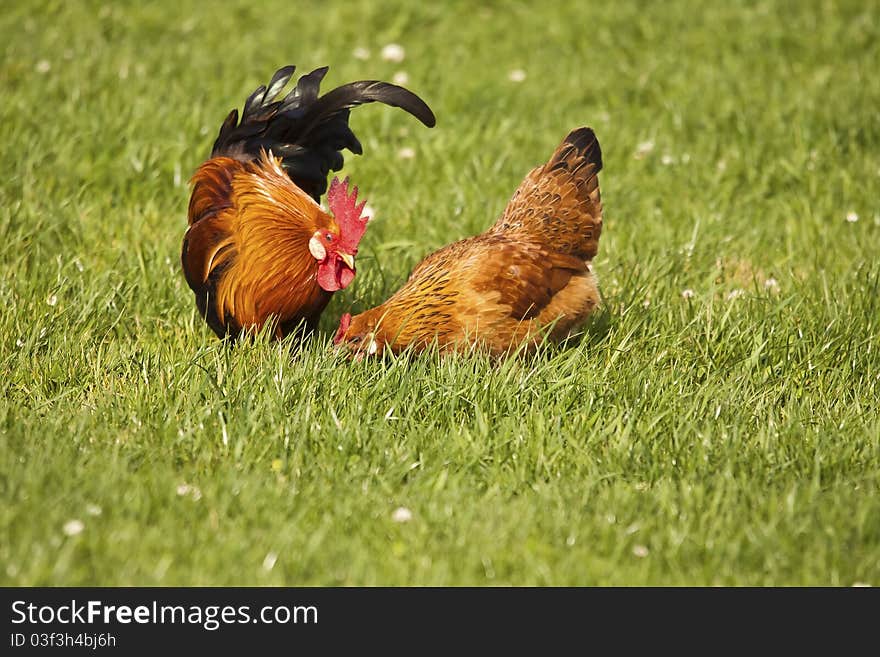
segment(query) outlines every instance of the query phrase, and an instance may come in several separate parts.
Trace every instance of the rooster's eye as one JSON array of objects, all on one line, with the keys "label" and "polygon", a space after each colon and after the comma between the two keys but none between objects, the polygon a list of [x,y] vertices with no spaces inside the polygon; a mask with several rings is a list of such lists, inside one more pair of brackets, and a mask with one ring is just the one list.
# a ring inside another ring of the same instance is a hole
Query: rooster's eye
[{"label": "rooster's eye", "polygon": [[325,234],[325,238],[328,242],[332,242],[333,240],[333,235],[329,233],[327,233]]}]

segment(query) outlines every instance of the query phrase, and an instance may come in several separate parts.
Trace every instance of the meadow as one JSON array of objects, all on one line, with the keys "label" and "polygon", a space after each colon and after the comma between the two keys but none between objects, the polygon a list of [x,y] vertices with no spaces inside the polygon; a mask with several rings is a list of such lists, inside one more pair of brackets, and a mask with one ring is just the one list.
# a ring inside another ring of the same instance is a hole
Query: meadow
[{"label": "meadow", "polygon": [[[543,3],[271,2],[16,2],[0,10],[0,585],[880,585],[880,75],[880,24],[868,2],[822,1]],[[399,110],[365,105],[351,115],[365,155],[347,155],[345,168],[376,212],[360,250],[358,278],[330,302],[317,337],[306,342],[221,344],[200,320],[178,264],[191,173],[206,156],[226,113],[288,62],[301,73],[329,64],[324,90],[358,78],[402,79],[436,111],[438,125],[430,131]],[[580,339],[531,357],[495,362],[477,353],[441,359],[436,353],[350,363],[330,349],[339,315],[381,303],[426,253],[489,226],[528,170],[546,159],[570,128],[592,125],[602,145],[605,224],[596,265],[605,302]],[[402,62],[382,57],[387,44],[403,46]]]}]

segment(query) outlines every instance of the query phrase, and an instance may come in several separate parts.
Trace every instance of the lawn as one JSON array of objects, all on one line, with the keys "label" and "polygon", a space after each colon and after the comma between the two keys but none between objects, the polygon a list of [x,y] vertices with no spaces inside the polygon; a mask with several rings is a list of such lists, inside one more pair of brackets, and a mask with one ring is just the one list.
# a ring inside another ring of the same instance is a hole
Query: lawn
[{"label": "lawn", "polygon": [[[826,585],[880,584],[880,75],[880,22],[864,2],[746,2],[470,3],[207,3],[179,0],[143,5],[106,2],[5,2],[0,10],[0,494],[0,585]],[[205,158],[225,114],[287,62],[305,71],[330,65],[324,89],[360,78],[390,79],[401,71],[438,114],[433,131],[398,110],[367,105],[351,115],[366,154],[347,157],[345,168],[377,213],[361,247],[358,278],[328,306],[319,335],[306,343],[221,344],[199,318],[178,262],[191,172]],[[592,125],[603,145],[605,226],[596,262],[605,304],[576,344],[498,363],[479,355],[442,358],[434,354],[351,363],[334,354],[329,342],[340,315],[381,303],[429,251],[489,226],[528,170],[546,159],[569,128]],[[405,47],[404,62],[386,62],[380,52],[390,42]]]}]

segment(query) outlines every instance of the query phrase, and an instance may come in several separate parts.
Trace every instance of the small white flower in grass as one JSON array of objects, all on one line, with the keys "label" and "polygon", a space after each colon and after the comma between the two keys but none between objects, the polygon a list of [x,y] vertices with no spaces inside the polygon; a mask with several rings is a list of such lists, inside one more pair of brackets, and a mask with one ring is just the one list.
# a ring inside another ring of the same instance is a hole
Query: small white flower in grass
[{"label": "small white flower in grass", "polygon": [[634,158],[640,160],[645,158],[648,154],[652,152],[655,146],[654,142],[651,140],[641,142],[637,145],[636,150],[634,154]]},{"label": "small white flower in grass", "polygon": [[186,496],[188,495],[195,501],[201,500],[202,494],[199,488],[195,486],[185,483],[177,485],[176,492],[178,496]]},{"label": "small white flower in grass", "polygon": [[846,214],[846,221],[850,223],[853,223],[858,222],[859,218],[858,214],[853,211],[851,211]]},{"label": "small white flower in grass", "polygon": [[649,552],[648,548],[645,545],[638,544],[633,547],[633,555],[639,558],[644,558],[648,556]]},{"label": "small white flower in grass", "polygon": [[719,172],[723,172],[725,171],[727,167],[726,162],[723,158],[717,162],[716,167]]},{"label": "small white flower in grass", "polygon": [[650,307],[651,303],[649,299],[647,299],[643,301],[642,306],[646,309]]},{"label": "small white flower in grass", "polygon": [[685,299],[689,299],[694,298],[695,294],[694,290],[687,288],[682,291],[681,296]]},{"label": "small white flower in grass", "polygon": [[25,342],[20,338],[16,340],[16,346],[17,348],[21,348],[25,346]]},{"label": "small white flower in grass", "polygon": [[661,158],[661,163],[666,166],[673,164],[675,160],[672,156],[668,154],[664,154]]},{"label": "small white flower in grass", "polygon": [[362,216],[366,217],[368,221],[372,221],[375,216],[375,209],[368,202],[364,207],[362,211]]},{"label": "small white flower in grass", "polygon": [[405,50],[400,44],[392,43],[382,47],[381,56],[383,60],[397,63],[402,62],[405,58]]},{"label": "small white flower in grass", "polygon": [[745,294],[745,290],[737,288],[728,292],[724,299],[731,301],[741,297]]},{"label": "small white flower in grass", "polygon": [[70,520],[64,524],[63,529],[64,534],[68,536],[75,536],[79,534],[84,530],[85,526],[83,522],[77,519],[72,519],[74,520]]},{"label": "small white flower in grass", "polygon": [[399,71],[393,75],[392,80],[394,84],[401,85],[406,85],[409,81],[409,77],[407,72],[403,71]]},{"label": "small white flower in grass", "polygon": [[268,572],[273,569],[278,557],[277,553],[270,551],[266,555],[262,563],[262,569]]},{"label": "small white flower in grass", "polygon": [[57,303],[58,302],[57,295],[53,294],[51,294],[46,298],[46,303],[50,306],[54,307]]},{"label": "small white flower in grass", "polygon": [[517,82],[515,83],[523,82],[527,76],[525,71],[521,69],[513,69],[508,74],[508,79],[512,82]]},{"label": "small white flower in grass", "polygon": [[405,507],[397,507],[392,513],[391,517],[394,522],[401,523],[405,523],[411,521],[413,517],[413,514],[411,510]]},{"label": "small white flower in grass", "polygon": [[354,58],[363,61],[369,60],[371,54],[369,50],[363,47],[358,47],[353,50],[352,54]]},{"label": "small white flower in grass", "polygon": [[51,63],[47,60],[44,59],[37,62],[35,69],[37,73],[44,74],[48,73],[51,69]]},{"label": "small white flower in grass", "polygon": [[414,149],[410,147],[404,147],[399,149],[397,155],[399,159],[413,159],[416,153]]},{"label": "small white flower in grass", "polygon": [[88,504],[85,509],[87,514],[93,516],[98,516],[102,514],[102,509],[100,506],[93,504]]},{"label": "small white flower in grass", "polygon": [[775,291],[779,289],[779,283],[775,278],[771,277],[764,281],[764,285],[765,289],[767,289],[771,291]]},{"label": "small white flower in grass", "polygon": [[84,271],[84,267],[81,261],[77,258],[75,259],[74,260],[74,266],[76,267],[77,271],[81,273],[82,272]]}]

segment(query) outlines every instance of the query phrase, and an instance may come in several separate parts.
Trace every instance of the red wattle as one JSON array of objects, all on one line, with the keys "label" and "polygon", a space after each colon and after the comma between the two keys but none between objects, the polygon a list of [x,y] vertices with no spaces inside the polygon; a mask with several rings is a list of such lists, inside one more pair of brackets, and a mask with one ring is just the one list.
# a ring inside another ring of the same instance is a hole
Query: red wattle
[{"label": "red wattle", "polygon": [[341,263],[341,271],[339,277],[339,281],[341,288],[345,288],[351,283],[355,276],[355,271],[349,268],[345,263]]},{"label": "red wattle", "polygon": [[329,258],[318,265],[317,282],[321,288],[328,292],[335,292],[341,288],[338,282],[336,268]]},{"label": "red wattle", "polygon": [[355,276],[355,272],[351,269],[340,259],[334,254],[327,257],[323,262],[319,263],[318,268],[317,281],[320,287],[326,291],[333,292],[343,289],[351,283]]}]

